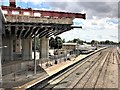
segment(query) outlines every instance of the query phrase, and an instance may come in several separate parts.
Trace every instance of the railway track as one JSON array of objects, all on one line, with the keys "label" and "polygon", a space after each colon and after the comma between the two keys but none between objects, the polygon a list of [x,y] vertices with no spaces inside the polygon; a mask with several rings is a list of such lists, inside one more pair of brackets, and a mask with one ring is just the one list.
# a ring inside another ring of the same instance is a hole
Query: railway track
[{"label": "railway track", "polygon": [[[105,49],[98,52],[83,60],[79,62],[65,71],[61,73],[55,77],[52,78],[46,82],[42,82],[42,83],[35,86],[30,89],[34,89],[37,90],[52,89],[56,89],[61,88],[72,89],[70,90],[77,88],[81,89],[81,90],[85,88],[92,88],[94,90],[97,88],[109,88],[110,85],[114,87],[112,88],[116,88],[117,86],[117,82],[113,81],[111,81],[113,79],[110,69],[111,71],[111,67],[112,63],[115,68],[117,63],[115,62],[118,58],[119,55],[115,53],[118,53],[116,49],[117,48],[107,48],[109,49]],[[106,83],[108,82],[112,82],[113,85]],[[106,77],[110,76],[112,77],[108,78]],[[110,80],[108,79],[112,79]],[[114,72],[114,69],[113,70]]]},{"label": "railway track", "polygon": [[[116,55],[117,53],[116,57],[118,64],[118,71],[119,69],[118,73],[118,77],[120,77],[120,47],[117,47],[117,50]],[[118,87],[119,89],[120,90],[120,85],[118,82]],[[118,78],[118,81],[119,82],[120,82],[120,78]]]}]

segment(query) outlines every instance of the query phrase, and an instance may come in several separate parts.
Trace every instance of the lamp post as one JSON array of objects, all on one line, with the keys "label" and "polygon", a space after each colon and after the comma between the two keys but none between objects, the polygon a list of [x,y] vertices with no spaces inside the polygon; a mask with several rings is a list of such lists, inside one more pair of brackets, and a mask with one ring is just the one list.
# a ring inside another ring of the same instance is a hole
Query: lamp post
[{"label": "lamp post", "polygon": [[77,40],[76,52],[76,58],[78,55],[78,42]]},{"label": "lamp post", "polygon": [[36,75],[36,33],[34,33],[34,75]]},{"label": "lamp post", "polygon": [[65,61],[67,61],[67,49],[65,45]]}]

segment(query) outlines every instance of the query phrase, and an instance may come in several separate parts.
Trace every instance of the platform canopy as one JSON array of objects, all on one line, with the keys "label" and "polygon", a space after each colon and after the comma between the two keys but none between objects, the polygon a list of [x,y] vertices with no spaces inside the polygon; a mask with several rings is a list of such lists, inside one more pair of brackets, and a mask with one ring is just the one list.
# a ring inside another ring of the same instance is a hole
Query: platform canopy
[{"label": "platform canopy", "polygon": [[48,37],[47,38],[53,35],[57,35],[72,29],[75,28],[83,28],[80,26],[72,26],[74,17],[75,18],[79,18],[84,19],[86,18],[86,14],[77,13],[65,12],[51,11],[35,10],[30,9],[32,8],[25,9],[18,7],[17,8],[14,4],[13,6],[2,6],[2,9],[4,13],[6,20],[5,26],[5,30],[3,34],[3,37],[7,37],[8,38],[12,36],[19,38],[23,38],[34,37],[34,34],[38,35],[40,38],[44,36]]}]

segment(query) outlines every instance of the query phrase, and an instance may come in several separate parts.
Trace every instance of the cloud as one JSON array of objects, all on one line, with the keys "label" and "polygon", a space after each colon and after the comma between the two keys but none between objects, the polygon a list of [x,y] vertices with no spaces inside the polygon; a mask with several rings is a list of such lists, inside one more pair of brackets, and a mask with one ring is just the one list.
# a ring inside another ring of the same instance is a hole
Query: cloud
[{"label": "cloud", "polygon": [[19,2],[25,2],[26,3],[31,2],[36,5],[40,4],[46,1],[47,0],[16,0]]},{"label": "cloud", "polygon": [[73,0],[75,1],[71,0],[58,0],[60,1],[56,0],[58,1],[52,0],[17,0],[18,2],[22,1],[20,2],[26,2],[24,3],[31,2],[36,5],[39,5],[44,2],[46,4],[51,8],[51,10],[65,11],[70,12],[82,12],[82,11],[86,12],[88,20],[90,17],[91,19],[93,15],[99,17],[97,18],[110,17],[117,17],[118,15],[118,0],[104,0],[106,1],[98,0]]},{"label": "cloud", "polygon": [[79,39],[88,41],[95,40],[102,41],[107,40],[116,41],[117,43],[118,39],[118,23],[115,23],[118,21],[117,18],[105,18],[99,19],[95,17],[92,18],[94,19],[89,19],[85,20],[75,19],[74,22],[78,22],[80,27],[81,26],[84,28],[80,29],[74,29],[68,32],[66,32],[60,35],[62,38],[66,38],[66,41],[70,39],[77,38],[81,38]]},{"label": "cloud", "polygon": [[110,17],[117,17],[118,15],[117,11],[118,13],[118,2],[81,2],[77,1],[79,2],[46,2],[46,4],[48,4],[51,8],[53,10],[62,10],[70,12],[80,12],[82,11],[86,12],[87,16],[87,18],[92,18],[93,15],[99,17],[97,18]]}]

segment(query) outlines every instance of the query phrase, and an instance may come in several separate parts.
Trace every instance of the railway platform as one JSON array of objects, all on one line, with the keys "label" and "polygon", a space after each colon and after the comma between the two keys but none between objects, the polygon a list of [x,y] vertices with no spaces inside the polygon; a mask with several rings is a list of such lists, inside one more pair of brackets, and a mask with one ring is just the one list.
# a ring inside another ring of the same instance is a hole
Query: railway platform
[{"label": "railway platform", "polygon": [[[76,57],[73,57],[69,60],[64,61],[63,59],[64,62],[58,63],[59,64],[54,64],[54,65],[44,69],[43,68],[44,72],[40,73],[39,73],[36,75],[31,76],[33,77],[29,76],[29,73],[27,76],[29,77],[25,78],[24,76],[22,77],[21,75],[21,79],[20,77],[18,81],[17,79],[17,81],[13,79],[12,83],[11,80],[8,84],[8,81],[6,85],[6,83],[3,83],[4,88],[5,87],[9,87],[7,88],[15,87],[12,89],[17,90],[24,90],[34,85],[48,77],[49,77],[60,71],[69,66],[73,64],[86,57],[92,54],[91,52],[90,54],[84,55],[80,55]],[[5,76],[7,77],[3,77],[7,79],[8,77],[9,79],[9,76]],[[97,50],[94,52],[93,53],[94,53],[100,50],[99,48],[98,50]],[[101,49],[103,49],[102,47]]]},{"label": "railway platform", "polygon": [[35,84],[39,83],[38,82],[43,80],[48,77],[53,75],[58,72],[69,66],[78,61],[86,57],[88,55],[80,55],[77,57],[73,58],[73,57],[69,60],[56,64],[54,64],[54,65],[44,69],[45,71],[45,73],[40,75],[39,73],[39,77],[33,80],[31,80],[31,81],[19,86],[15,87],[14,86],[14,90],[24,90],[34,85]]}]

